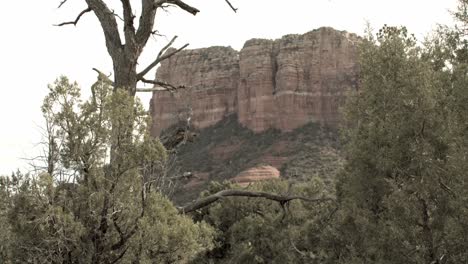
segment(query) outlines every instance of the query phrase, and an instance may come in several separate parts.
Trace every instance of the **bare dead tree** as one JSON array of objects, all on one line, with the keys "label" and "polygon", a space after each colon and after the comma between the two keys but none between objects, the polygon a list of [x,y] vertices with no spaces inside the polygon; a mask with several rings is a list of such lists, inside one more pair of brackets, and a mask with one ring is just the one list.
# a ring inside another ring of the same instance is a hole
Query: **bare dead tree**
[{"label": "bare dead tree", "polygon": [[[188,43],[170,52],[166,52],[172,45],[177,37],[175,37],[160,51],[155,60],[141,71],[137,71],[138,60],[151,35],[155,34],[155,18],[158,10],[162,10],[169,6],[175,6],[195,16],[200,11],[196,8],[180,0],[141,0],[141,12],[139,18],[138,28],[134,24],[136,17],[130,0],[121,0],[123,15],[115,13],[105,0],[85,0],[86,6],[77,16],[74,20],[60,23],[56,26],[61,26],[72,25],[76,26],[85,14],[93,12],[98,19],[104,34],[107,50],[112,60],[113,64],[114,79],[113,83],[114,89],[121,88],[127,90],[134,96],[136,92],[171,91],[176,90],[183,87],[176,86],[160,81],[145,78],[145,75],[161,62],[171,57],[187,47]],[[139,82],[151,84],[155,85],[154,89],[136,89]],[[119,31],[119,24],[116,18],[123,20],[123,37]],[[224,0],[235,13],[238,10],[228,0]],[[62,0],[57,8],[61,8],[68,0]]]}]

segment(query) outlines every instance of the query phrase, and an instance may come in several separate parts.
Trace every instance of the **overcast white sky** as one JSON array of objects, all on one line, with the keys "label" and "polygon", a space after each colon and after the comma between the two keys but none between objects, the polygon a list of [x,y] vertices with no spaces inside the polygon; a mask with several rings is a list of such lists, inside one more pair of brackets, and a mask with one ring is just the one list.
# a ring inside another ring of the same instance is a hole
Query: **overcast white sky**
[{"label": "overcast white sky", "polygon": [[[0,174],[9,174],[17,168],[27,170],[26,162],[21,159],[31,157],[38,151],[33,148],[41,140],[40,129],[42,122],[40,107],[43,98],[47,92],[47,85],[63,74],[80,83],[85,94],[97,75],[90,69],[95,67],[105,72],[111,72],[111,62],[106,50],[102,34],[97,20],[91,12],[83,16],[77,27],[54,27],[53,24],[67,20],[73,20],[79,12],[86,7],[84,0],[70,0],[62,9],[57,9],[60,0],[39,1],[35,0],[18,1],[14,0],[2,3],[2,14],[0,18],[0,30],[2,38],[0,42],[0,81],[2,89],[0,102]],[[408,26],[410,32],[422,37],[432,30],[437,23],[450,24],[452,19],[448,11],[456,8],[456,0],[291,0],[287,1],[273,0],[230,0],[239,9],[236,14],[232,12],[223,0],[185,1],[197,7],[202,11],[196,16],[173,9],[168,13],[160,13],[157,19],[157,29],[169,39],[174,35],[179,35],[176,47],[190,42],[190,49],[216,45],[231,46],[239,51],[245,41],[251,38],[277,38],[289,33],[303,33],[322,26],[329,26],[342,30],[362,34],[366,19],[375,28],[380,28],[383,24]],[[152,41],[144,53],[140,64],[143,68],[158,53],[158,47],[164,44],[168,39],[160,38]],[[120,1],[116,0],[106,0],[118,11]],[[141,97],[146,106],[151,94]]]}]

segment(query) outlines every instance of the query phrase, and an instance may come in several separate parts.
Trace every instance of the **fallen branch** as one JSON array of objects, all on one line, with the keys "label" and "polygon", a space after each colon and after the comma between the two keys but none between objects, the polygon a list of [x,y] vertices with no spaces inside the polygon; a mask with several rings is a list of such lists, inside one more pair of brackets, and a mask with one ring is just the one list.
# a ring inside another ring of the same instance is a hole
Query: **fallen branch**
[{"label": "fallen branch", "polygon": [[330,201],[334,199],[328,198],[318,198],[314,199],[306,197],[300,196],[284,196],[270,193],[241,190],[235,189],[230,190],[224,190],[209,196],[202,198],[182,207],[179,207],[178,209],[180,213],[187,213],[192,212],[207,206],[225,197],[246,197],[263,198],[274,201],[278,202],[282,206],[293,200],[300,200],[308,202],[321,202]]},{"label": "fallen branch", "polygon": [[[79,14],[74,21],[71,21],[65,22],[55,25],[56,26],[72,25],[76,26],[80,19],[84,14],[92,11],[93,10],[89,7],[79,13]],[[64,3],[63,1],[59,7]]]},{"label": "fallen branch", "polygon": [[173,43],[177,38],[177,36],[174,36],[169,43],[160,50],[154,62],[153,62],[137,75],[138,79],[140,79],[144,77],[149,71],[161,62],[171,57],[184,49],[189,45],[188,43],[181,47],[181,48],[174,50],[175,51],[163,55],[163,54]]}]

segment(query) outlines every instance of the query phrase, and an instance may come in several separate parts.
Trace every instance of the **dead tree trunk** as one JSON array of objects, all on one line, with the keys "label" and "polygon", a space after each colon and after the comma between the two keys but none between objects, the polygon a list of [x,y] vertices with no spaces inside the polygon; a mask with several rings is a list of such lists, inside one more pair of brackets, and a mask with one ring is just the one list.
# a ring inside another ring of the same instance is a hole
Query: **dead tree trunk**
[{"label": "dead tree trunk", "polygon": [[[145,68],[140,72],[137,71],[138,60],[150,36],[154,34],[155,18],[158,9],[164,9],[170,6],[175,6],[193,15],[197,14],[199,10],[187,4],[180,0],[141,0],[141,12],[137,29],[134,23],[136,16],[133,11],[132,5],[130,0],[120,0],[123,12],[123,16],[115,13],[107,4],[105,0],[85,0],[87,7],[78,14],[75,20],[61,23],[56,26],[72,25],[76,26],[82,16],[89,12],[93,12],[99,21],[104,34],[107,50],[113,62],[114,79],[113,83],[114,89],[121,88],[126,90],[133,96],[139,91],[160,91],[177,89],[177,87],[166,83],[144,78],[145,75],[162,61],[170,57],[185,48],[188,44],[177,50],[168,54],[163,54],[172,44],[175,39],[175,36],[168,45],[161,50],[154,62]],[[139,82],[147,83],[155,85],[155,89],[136,89]],[[120,18],[123,22],[123,37],[119,31],[119,24],[117,18]],[[238,9],[233,7],[229,0],[225,0],[229,5],[234,12]],[[69,0],[62,0],[58,8],[65,4]]]},{"label": "dead tree trunk", "polygon": [[123,55],[121,59],[115,60],[113,65],[115,77],[114,78],[114,88],[122,88],[128,91],[131,95],[135,95],[137,86],[138,80],[136,69],[137,62],[135,60],[129,59],[124,56]]}]

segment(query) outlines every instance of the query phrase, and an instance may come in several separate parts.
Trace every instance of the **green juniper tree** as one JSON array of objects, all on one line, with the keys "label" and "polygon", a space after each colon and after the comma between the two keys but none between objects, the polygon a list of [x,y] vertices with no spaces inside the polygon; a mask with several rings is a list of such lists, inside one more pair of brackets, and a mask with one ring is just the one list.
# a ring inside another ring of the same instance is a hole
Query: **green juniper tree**
[{"label": "green juniper tree", "polygon": [[[50,94],[45,98],[42,110],[46,119],[48,135],[44,169],[37,175],[15,177],[9,182],[2,181],[2,195],[9,195],[7,219],[11,228],[11,246],[9,251],[2,250],[2,258],[12,257],[1,262],[11,261],[20,263],[186,263],[198,253],[212,247],[212,229],[202,222],[196,223],[180,213],[164,195],[167,188],[164,177],[166,153],[159,140],[148,136],[148,117],[140,103],[122,89],[114,91],[106,80],[100,79],[92,88],[92,97],[85,101],[81,101],[78,85],[62,77],[50,86]],[[0,221],[5,221],[3,207]]]},{"label": "green juniper tree", "polygon": [[376,38],[369,35],[362,45],[361,56],[361,83],[359,91],[348,102],[345,115],[348,123],[345,131],[347,160],[338,183],[337,190],[340,207],[335,228],[329,232],[330,262],[355,263],[459,263],[467,260],[466,251],[461,249],[461,244],[466,243],[466,224],[468,216],[462,205],[467,196],[465,191],[467,176],[460,158],[464,159],[464,155],[460,155],[462,135],[454,135],[460,122],[466,122],[466,117],[458,119],[452,109],[455,103],[451,98],[456,80],[450,76],[455,70],[440,65],[442,61],[432,51],[437,49],[420,47],[413,36],[408,34],[406,28],[386,27],[379,31]]}]

